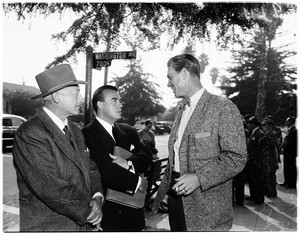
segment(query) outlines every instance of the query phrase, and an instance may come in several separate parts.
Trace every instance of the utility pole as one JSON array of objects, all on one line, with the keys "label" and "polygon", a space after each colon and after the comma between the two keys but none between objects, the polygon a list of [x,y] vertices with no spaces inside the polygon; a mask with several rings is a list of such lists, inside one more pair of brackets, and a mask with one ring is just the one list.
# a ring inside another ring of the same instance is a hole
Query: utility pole
[{"label": "utility pole", "polygon": [[92,82],[92,78],[93,60],[93,48],[90,46],[89,45],[86,49],[86,82],[90,85],[86,85],[85,90],[85,97],[84,116],[84,126],[85,126],[90,123],[92,114],[91,105],[91,98]]},{"label": "utility pole", "polygon": [[[111,44],[111,23],[112,25],[113,18],[110,18],[108,31],[107,38],[107,43],[106,52],[109,52]],[[107,85],[108,75],[108,67],[105,67],[104,72],[104,85]]]}]

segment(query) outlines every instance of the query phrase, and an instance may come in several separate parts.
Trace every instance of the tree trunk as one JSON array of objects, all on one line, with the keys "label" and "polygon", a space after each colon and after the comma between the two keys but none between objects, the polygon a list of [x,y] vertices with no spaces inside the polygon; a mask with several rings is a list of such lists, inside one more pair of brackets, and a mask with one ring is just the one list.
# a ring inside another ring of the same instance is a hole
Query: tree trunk
[{"label": "tree trunk", "polygon": [[258,86],[257,103],[255,113],[255,114],[261,122],[266,115],[266,94],[265,87],[267,68],[267,58],[266,33],[264,29],[261,38],[261,44],[260,65],[260,69],[258,82]]}]

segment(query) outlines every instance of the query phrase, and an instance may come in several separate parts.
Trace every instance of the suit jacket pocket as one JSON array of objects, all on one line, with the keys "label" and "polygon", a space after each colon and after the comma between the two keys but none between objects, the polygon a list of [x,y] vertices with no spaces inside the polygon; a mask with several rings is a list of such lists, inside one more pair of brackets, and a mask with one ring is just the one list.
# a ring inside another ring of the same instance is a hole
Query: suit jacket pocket
[{"label": "suit jacket pocket", "polygon": [[211,136],[211,133],[209,132],[198,132],[196,133],[195,134],[195,138],[202,138]]},{"label": "suit jacket pocket", "polygon": [[197,132],[199,133],[195,133],[195,137],[194,139],[195,143],[195,147],[198,155],[200,155],[199,159],[209,158],[211,157],[210,152],[212,152],[212,140],[211,133],[209,132]]}]

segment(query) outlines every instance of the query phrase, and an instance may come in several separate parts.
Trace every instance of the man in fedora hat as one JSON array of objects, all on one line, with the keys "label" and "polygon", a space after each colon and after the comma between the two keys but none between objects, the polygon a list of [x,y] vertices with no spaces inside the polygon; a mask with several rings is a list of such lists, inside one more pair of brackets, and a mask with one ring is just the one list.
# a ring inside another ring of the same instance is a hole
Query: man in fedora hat
[{"label": "man in fedora hat", "polygon": [[101,184],[101,178],[96,166],[87,154],[83,136],[80,129],[72,122],[67,119],[68,116],[78,114],[83,101],[78,84],[88,84],[83,81],[77,81],[70,65],[62,64],[49,69],[37,75],[36,80],[42,93],[32,98],[42,98],[44,106],[36,115],[20,126],[16,134],[13,149],[13,160],[17,175],[17,181],[19,190],[20,212],[20,231],[86,231],[99,227],[102,217],[103,192]]}]

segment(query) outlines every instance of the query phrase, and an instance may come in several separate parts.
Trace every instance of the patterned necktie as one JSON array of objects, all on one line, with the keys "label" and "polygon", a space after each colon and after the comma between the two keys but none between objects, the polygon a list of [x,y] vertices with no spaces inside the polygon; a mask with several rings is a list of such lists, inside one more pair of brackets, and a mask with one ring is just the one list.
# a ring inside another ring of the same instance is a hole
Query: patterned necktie
[{"label": "patterned necktie", "polygon": [[185,99],[187,98],[183,98],[182,100],[178,102],[179,109],[185,109],[183,108],[187,105],[190,106],[190,99],[189,98]]},{"label": "patterned necktie", "polygon": [[65,131],[65,136],[67,140],[71,143],[71,144],[74,149],[74,146],[70,132],[67,125],[65,125],[65,127],[63,129],[64,133]]}]

